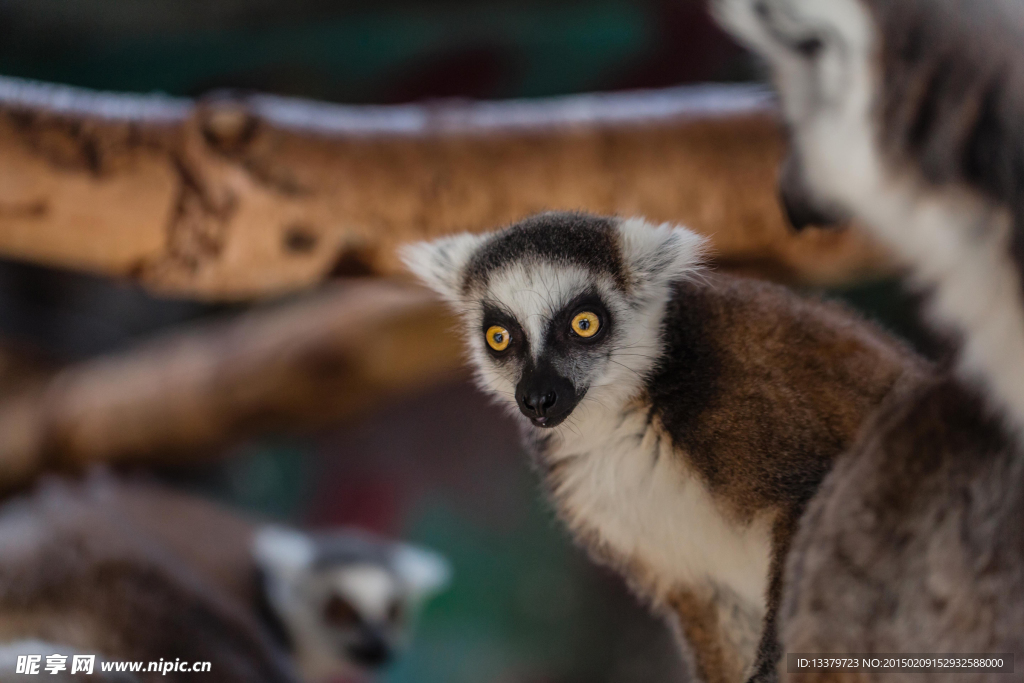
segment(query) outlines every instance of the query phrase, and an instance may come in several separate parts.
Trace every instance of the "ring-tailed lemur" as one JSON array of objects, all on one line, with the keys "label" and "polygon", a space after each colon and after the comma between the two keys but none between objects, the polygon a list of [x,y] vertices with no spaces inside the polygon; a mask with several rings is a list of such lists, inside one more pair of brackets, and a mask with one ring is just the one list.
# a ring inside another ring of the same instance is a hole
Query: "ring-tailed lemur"
[{"label": "ring-tailed lemur", "polygon": [[438,555],[425,549],[376,537],[356,530],[308,533],[278,526],[264,526],[254,536],[255,558],[264,580],[268,611],[278,617],[300,671],[308,681],[330,679],[388,663],[408,645],[413,622],[424,601],[447,585],[451,573],[447,562]]},{"label": "ring-tailed lemur", "polygon": [[[782,176],[782,194],[796,223],[830,223],[832,218],[855,217],[911,264],[914,280],[932,290],[930,318],[962,335],[955,376],[927,383],[894,402],[834,470],[809,508],[788,566],[780,633],[786,652],[1014,652],[1024,657],[1024,279],[1024,6],[1012,0],[712,0],[724,24],[769,62],[778,88],[791,139],[790,162]],[[860,676],[830,673],[805,680],[844,680]],[[893,674],[887,678],[921,681],[921,674]]]},{"label": "ring-tailed lemur", "polygon": [[[461,317],[479,384],[521,418],[527,443],[560,516],[595,558],[614,567],[659,611],[673,618],[702,681],[740,681],[753,661],[766,614],[778,594],[778,572],[800,511],[837,455],[850,444],[859,426],[903,375],[920,373],[924,366],[902,346],[837,306],[802,300],[778,286],[709,272],[701,268],[702,237],[682,228],[580,214],[543,214],[494,233],[459,235],[408,247],[403,256],[411,269],[452,304]],[[770,617],[764,638],[772,642]]]},{"label": "ring-tailed lemur", "polygon": [[[95,473],[81,484],[51,479],[30,497],[13,501],[0,510],[0,643],[37,639],[116,660],[210,662],[215,681],[294,681],[288,661],[292,660],[305,681],[332,679],[385,663],[404,646],[419,605],[447,582],[448,564],[432,552],[351,530],[307,533],[275,525],[257,524],[213,503],[150,484]],[[159,680],[193,680],[198,674],[173,672]]]},{"label": "ring-tailed lemur", "polygon": [[1009,0],[711,0],[721,21],[768,61],[773,70],[792,143],[779,190],[796,225],[827,224],[853,214],[913,266],[916,280],[935,289],[931,309],[933,320],[965,333],[959,363],[962,376],[982,383],[1016,428],[1024,430],[1024,309],[1020,271],[1024,265],[1024,141],[1019,122],[1024,114],[1024,4]]}]

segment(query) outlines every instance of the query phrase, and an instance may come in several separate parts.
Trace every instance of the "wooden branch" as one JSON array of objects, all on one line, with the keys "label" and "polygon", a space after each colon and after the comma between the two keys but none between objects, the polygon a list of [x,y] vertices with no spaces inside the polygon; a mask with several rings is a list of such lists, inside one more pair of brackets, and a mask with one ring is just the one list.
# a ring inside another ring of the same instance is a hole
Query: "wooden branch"
[{"label": "wooden branch", "polygon": [[83,467],[91,463],[135,460],[166,462],[192,452],[201,455],[210,448],[250,434],[308,429],[371,409],[384,399],[443,380],[462,377],[461,346],[452,333],[454,322],[431,294],[423,290],[384,281],[365,281],[332,287],[292,303],[246,313],[233,320],[175,333],[122,354],[73,365],[0,401],[0,489],[24,483],[43,468]]},{"label": "wooden branch", "polygon": [[307,287],[335,273],[396,273],[395,249],[399,243],[455,231],[489,229],[545,209],[582,209],[684,223],[711,236],[720,264],[779,279],[805,283],[839,283],[889,269],[890,263],[856,231],[794,234],[787,229],[776,201],[774,178],[783,143],[767,93],[752,86],[702,86],[629,94],[579,96],[527,102],[349,107],[264,96],[193,100],[101,93],[0,78],[0,255],[137,279],[159,292],[210,299],[240,299],[272,295]]}]

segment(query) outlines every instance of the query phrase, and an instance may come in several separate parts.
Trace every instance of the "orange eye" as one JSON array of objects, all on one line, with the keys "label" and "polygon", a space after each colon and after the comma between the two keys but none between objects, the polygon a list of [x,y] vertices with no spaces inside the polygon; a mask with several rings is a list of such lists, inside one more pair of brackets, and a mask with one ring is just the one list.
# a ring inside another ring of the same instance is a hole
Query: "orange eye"
[{"label": "orange eye", "polygon": [[510,335],[507,329],[496,325],[488,328],[486,332],[486,341],[491,348],[496,351],[502,351],[506,349],[510,342]]},{"label": "orange eye", "polygon": [[587,338],[593,336],[599,330],[600,324],[598,316],[594,313],[586,311],[578,314],[572,319],[571,326],[574,333],[581,337]]}]

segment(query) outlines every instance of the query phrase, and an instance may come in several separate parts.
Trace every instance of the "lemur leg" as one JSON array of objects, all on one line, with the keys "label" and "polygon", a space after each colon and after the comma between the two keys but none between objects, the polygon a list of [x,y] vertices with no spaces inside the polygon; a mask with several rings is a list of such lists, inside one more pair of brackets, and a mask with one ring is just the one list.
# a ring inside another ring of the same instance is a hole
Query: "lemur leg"
[{"label": "lemur leg", "polygon": [[753,662],[758,630],[761,624],[760,615],[754,615],[744,608],[730,591],[707,586],[674,592],[667,601],[670,612],[670,620],[676,631],[685,657],[690,661],[696,679],[705,683],[741,683]]},{"label": "lemur leg", "polygon": [[769,572],[769,582],[767,598],[767,607],[762,634],[753,671],[746,683],[773,683],[778,680],[778,668],[783,655],[777,632],[778,612],[782,597],[783,577],[786,562],[801,515],[807,503],[800,503],[789,510],[780,514],[773,526],[773,554]]}]

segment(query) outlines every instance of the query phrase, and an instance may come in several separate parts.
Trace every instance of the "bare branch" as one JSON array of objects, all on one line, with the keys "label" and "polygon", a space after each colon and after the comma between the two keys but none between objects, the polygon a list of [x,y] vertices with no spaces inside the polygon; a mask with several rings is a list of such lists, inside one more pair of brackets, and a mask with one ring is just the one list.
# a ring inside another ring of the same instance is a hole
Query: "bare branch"
[{"label": "bare branch", "polygon": [[626,94],[578,96],[527,102],[352,107],[265,96],[193,100],[105,93],[0,78],[0,255],[136,279],[159,291],[209,299],[240,299],[273,295],[307,287],[337,272],[395,273],[398,267],[393,251],[399,243],[455,231],[488,229],[545,209],[582,209],[684,223],[710,236],[721,264],[779,279],[808,283],[844,282],[891,268],[858,231],[795,234],[787,229],[776,201],[774,178],[783,143],[770,101],[763,90],[749,86],[705,86]]},{"label": "bare branch", "polygon": [[381,400],[462,375],[461,348],[451,331],[454,323],[428,292],[388,282],[367,281],[331,287],[297,301],[247,313],[232,320],[172,334],[122,354],[75,364],[0,401],[0,487],[15,486],[48,467],[83,467],[91,463],[132,460],[165,461],[191,451],[199,453],[239,437],[268,431],[308,429],[374,408]]}]

